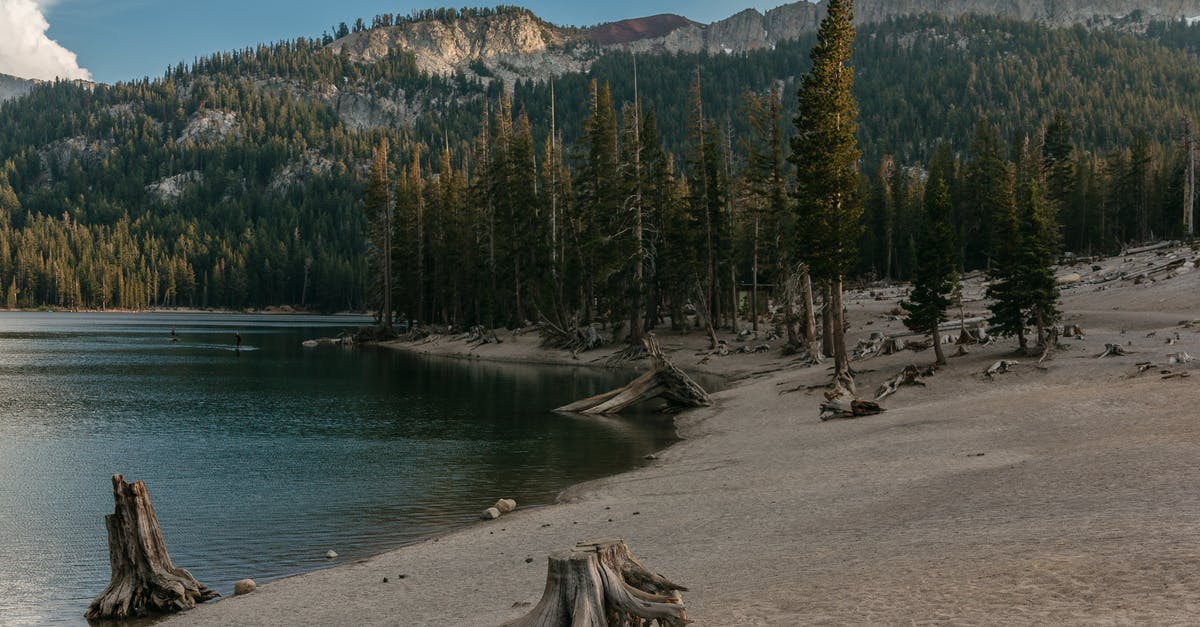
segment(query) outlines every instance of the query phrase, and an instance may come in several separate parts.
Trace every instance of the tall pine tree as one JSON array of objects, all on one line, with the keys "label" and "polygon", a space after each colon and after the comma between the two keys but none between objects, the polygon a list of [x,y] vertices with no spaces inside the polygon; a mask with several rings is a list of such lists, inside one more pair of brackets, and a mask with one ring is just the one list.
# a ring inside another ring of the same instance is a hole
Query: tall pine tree
[{"label": "tall pine tree", "polygon": [[907,313],[905,323],[911,330],[930,334],[933,340],[937,365],[947,364],[941,344],[938,328],[941,322],[946,321],[946,309],[951,304],[950,296],[956,283],[955,270],[956,245],[951,221],[951,208],[948,187],[942,178],[930,179],[926,192],[924,220],[921,228],[916,255],[917,263],[913,271],[913,287],[910,301],[902,302],[902,307]]},{"label": "tall pine tree", "polygon": [[853,385],[844,333],[842,278],[858,264],[856,246],[861,230],[862,203],[858,193],[859,177],[857,162],[860,156],[856,138],[858,108],[852,93],[855,73],[849,65],[855,33],[851,0],[831,0],[818,32],[818,43],[811,53],[813,68],[804,76],[798,95],[797,134],[792,140],[791,162],[797,167],[796,197],[799,229],[797,244],[798,257],[810,264],[814,276],[827,282],[830,287],[836,382]]}]

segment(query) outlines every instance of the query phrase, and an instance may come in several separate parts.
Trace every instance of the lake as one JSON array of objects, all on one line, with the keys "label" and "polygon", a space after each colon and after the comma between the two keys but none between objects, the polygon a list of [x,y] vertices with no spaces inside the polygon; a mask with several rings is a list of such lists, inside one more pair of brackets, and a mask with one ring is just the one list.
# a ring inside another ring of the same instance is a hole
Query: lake
[{"label": "lake", "polygon": [[[0,313],[0,625],[81,624],[87,603],[104,589],[110,575],[103,515],[112,512],[111,474],[146,481],[173,561],[225,596],[232,595],[232,582],[247,576],[260,582],[358,559],[476,521],[479,512],[501,497],[515,498],[521,506],[549,504],[566,486],[631,468],[675,438],[668,418],[592,419],[554,415],[550,409],[626,382],[629,374],[569,367],[540,367],[425,357],[379,348],[301,347],[303,339],[332,336],[370,321],[345,317],[191,314]],[[331,548],[341,555],[331,564],[323,555]],[[235,352],[235,334],[241,334],[244,350]]]}]

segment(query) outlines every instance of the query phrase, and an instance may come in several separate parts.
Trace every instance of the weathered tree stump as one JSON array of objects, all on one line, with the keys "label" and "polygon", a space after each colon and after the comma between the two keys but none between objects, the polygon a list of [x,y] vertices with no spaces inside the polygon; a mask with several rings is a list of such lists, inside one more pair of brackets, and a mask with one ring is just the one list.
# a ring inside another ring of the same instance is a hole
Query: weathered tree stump
[{"label": "weathered tree stump", "polygon": [[108,538],[112,578],[105,590],[91,602],[85,614],[86,619],[124,619],[171,613],[191,609],[198,603],[210,600],[220,595],[196,580],[187,570],[177,567],[172,563],[162,537],[161,530],[145,484],[141,481],[127,483],[120,474],[112,476],[115,512],[105,516]]},{"label": "weathered tree stump", "polygon": [[921,379],[928,376],[932,376],[935,372],[935,368],[927,368],[923,370],[914,365],[908,365],[896,375],[896,377],[880,386],[876,392],[875,401],[880,401],[895,393],[903,386],[919,386],[923,387],[926,385]]},{"label": "weathered tree stump", "polygon": [[652,369],[623,387],[560,407],[555,411],[588,414],[612,414],[619,413],[637,404],[657,398],[665,399],[670,409],[683,409],[708,406],[712,404],[707,392],[667,359],[653,334],[648,334],[644,340],[645,348],[651,359]]},{"label": "weathered tree stump", "polygon": [[524,617],[508,623],[502,627],[556,627],[568,625],[575,627],[606,627],[612,625],[658,625],[662,627],[682,627],[688,622],[679,592],[688,590],[650,571],[635,558],[623,540],[606,539],[579,543],[573,550],[556,552],[550,555],[545,590],[539,603]]}]

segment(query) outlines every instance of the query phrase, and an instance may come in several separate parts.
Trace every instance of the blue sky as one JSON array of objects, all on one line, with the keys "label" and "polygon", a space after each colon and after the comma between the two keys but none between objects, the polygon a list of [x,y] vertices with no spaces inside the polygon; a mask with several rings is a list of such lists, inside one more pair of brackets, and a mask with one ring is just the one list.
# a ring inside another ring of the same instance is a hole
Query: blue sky
[{"label": "blue sky", "polygon": [[[414,2],[343,0],[337,2],[304,0],[32,0],[40,5],[49,27],[46,35],[77,55],[78,65],[89,71],[94,80],[106,82],[161,75],[167,66],[211,53],[281,39],[317,35],[343,20],[351,25],[356,17],[368,18],[380,13],[407,13],[414,9],[442,6],[487,6],[498,2],[453,2],[443,5],[434,0]],[[499,3],[524,5],[545,19],[561,24],[584,25],[661,13],[677,13],[702,22],[713,22],[750,7],[765,10],[783,4],[788,0],[614,0],[598,1],[506,0]],[[9,3],[21,0],[0,0],[0,11]],[[5,70],[0,57],[0,73]]]}]

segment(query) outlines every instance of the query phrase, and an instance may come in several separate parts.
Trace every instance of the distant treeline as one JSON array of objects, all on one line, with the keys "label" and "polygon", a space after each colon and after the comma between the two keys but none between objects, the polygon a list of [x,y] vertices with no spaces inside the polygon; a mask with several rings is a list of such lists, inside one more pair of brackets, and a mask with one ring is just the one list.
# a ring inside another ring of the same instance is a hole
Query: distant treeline
[{"label": "distant treeline", "polygon": [[[560,277],[578,277],[554,297],[601,303],[600,295],[621,290],[607,268],[628,253],[603,238],[618,232],[625,200],[615,195],[597,199],[591,162],[599,93],[608,91],[620,141],[616,154],[629,149],[625,108],[633,99],[633,56],[613,53],[598,59],[588,75],[568,75],[554,81],[556,141],[551,141],[551,83],[520,82],[505,96],[499,84],[468,76],[424,77],[409,54],[395,53],[375,64],[359,64],[308,39],[225,53],[170,68],[159,78],[86,89],[70,82],[40,86],[30,96],[0,105],[0,302],[26,307],[262,306],[287,303],[332,310],[369,306],[368,226],[362,203],[372,151],[385,138],[392,148],[392,172],[408,172],[427,205],[418,240],[411,205],[399,206],[399,276],[421,269],[424,295],[412,283],[398,285],[397,302],[428,319],[468,321],[533,319],[553,301],[532,297],[533,283],[546,279],[546,256],[524,257],[529,238],[545,241],[549,206],[563,212],[557,228],[581,233],[577,251],[559,251]],[[952,160],[951,190],[964,269],[986,265],[987,216],[975,205],[969,174],[986,151],[991,171],[1054,157],[1052,193],[1064,248],[1078,252],[1115,250],[1122,242],[1180,233],[1183,210],[1186,123],[1197,118],[1200,66],[1195,59],[1200,29],[1179,23],[1152,27],[1147,37],[972,17],[949,20],[923,16],[871,26],[860,31],[855,53],[866,214],[860,274],[907,279],[914,264],[915,209],[931,159]],[[732,286],[752,282],[754,216],[764,201],[747,192],[746,173],[761,164],[750,149],[762,140],[745,99],[779,89],[778,131],[785,146],[795,109],[796,79],[808,69],[809,37],[745,55],[639,55],[636,60],[642,120],[653,112],[656,143],[642,147],[658,171],[662,223],[648,232],[663,289],[692,289],[689,265],[671,256],[713,253],[722,296],[722,313],[733,307]],[[385,97],[417,114],[386,129],[357,130],[343,121],[348,98]],[[760,238],[759,282],[777,284],[768,241]],[[691,230],[700,214],[716,229],[700,248]],[[514,188],[495,172],[508,159],[507,173],[532,186]],[[703,133],[696,121],[696,102],[703,103]],[[233,121],[228,133],[216,127],[225,114]],[[617,175],[630,175],[618,160]]]}]

